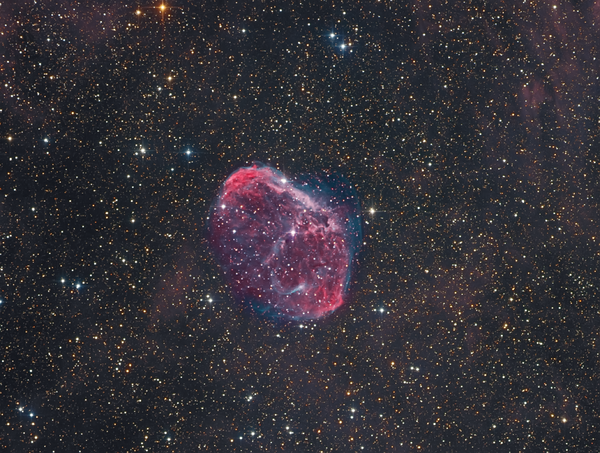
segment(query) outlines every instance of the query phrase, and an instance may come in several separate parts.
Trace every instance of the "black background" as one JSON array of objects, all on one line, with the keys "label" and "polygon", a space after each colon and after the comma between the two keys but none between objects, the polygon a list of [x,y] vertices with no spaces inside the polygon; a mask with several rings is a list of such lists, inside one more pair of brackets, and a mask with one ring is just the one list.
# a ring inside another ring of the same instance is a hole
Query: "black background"
[{"label": "black background", "polygon": [[[12,452],[259,451],[598,451],[599,279],[599,35],[600,7],[592,1],[338,2],[231,1],[154,3],[150,2],[15,0],[0,4],[0,447]],[[292,175],[326,170],[342,173],[356,188],[362,203],[364,239],[346,305],[327,319],[306,323],[275,323],[245,311],[233,301],[203,237],[208,207],[228,173],[257,159]]]}]

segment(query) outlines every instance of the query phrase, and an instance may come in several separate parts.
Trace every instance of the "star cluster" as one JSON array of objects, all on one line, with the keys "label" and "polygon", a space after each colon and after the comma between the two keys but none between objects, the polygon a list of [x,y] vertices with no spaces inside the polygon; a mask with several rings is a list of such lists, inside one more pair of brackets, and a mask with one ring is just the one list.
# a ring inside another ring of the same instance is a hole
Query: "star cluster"
[{"label": "star cluster", "polygon": [[[599,426],[600,308],[599,304],[600,90],[599,7],[596,1],[339,1],[128,2],[23,0],[0,5],[0,447],[13,452],[368,451],[597,451]],[[290,174],[337,171],[357,189],[362,204],[364,237],[346,306],[322,321],[276,322],[241,311],[206,244],[206,218],[219,186],[232,171],[258,160]]]}]

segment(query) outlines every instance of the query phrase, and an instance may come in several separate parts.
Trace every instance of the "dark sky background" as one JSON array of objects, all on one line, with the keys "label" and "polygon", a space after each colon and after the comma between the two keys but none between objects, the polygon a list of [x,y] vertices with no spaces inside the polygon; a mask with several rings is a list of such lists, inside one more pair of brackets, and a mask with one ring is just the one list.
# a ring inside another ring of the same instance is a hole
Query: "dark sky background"
[{"label": "dark sky background", "polygon": [[[13,452],[179,452],[205,451],[274,452],[444,452],[599,451],[600,258],[599,200],[600,178],[600,3],[592,1],[212,1],[172,0],[161,11],[159,1],[1,0],[0,17],[0,449]],[[234,300],[205,239],[205,218],[221,184],[233,170],[259,160],[291,175],[329,171],[343,175],[357,189],[363,213],[363,241],[345,305],[328,318],[309,322],[275,322],[245,310]]]}]

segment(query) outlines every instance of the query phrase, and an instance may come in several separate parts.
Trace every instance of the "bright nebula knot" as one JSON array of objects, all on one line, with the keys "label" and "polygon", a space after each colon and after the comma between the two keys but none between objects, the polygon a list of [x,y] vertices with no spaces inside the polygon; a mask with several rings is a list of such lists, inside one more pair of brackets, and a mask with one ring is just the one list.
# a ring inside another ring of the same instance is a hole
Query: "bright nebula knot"
[{"label": "bright nebula knot", "polygon": [[226,179],[211,207],[208,223],[208,240],[217,261],[223,270],[235,298],[267,316],[300,320],[320,318],[340,307],[344,302],[350,280],[353,262],[361,240],[361,223],[358,198],[354,189],[342,178],[330,175],[322,177],[307,176],[291,179],[276,169],[259,163],[236,170]]}]

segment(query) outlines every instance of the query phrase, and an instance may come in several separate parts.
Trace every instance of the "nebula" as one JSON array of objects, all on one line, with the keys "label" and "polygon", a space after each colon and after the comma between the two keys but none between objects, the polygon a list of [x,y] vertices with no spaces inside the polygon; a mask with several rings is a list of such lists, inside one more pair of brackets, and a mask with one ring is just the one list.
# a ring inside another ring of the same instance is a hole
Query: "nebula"
[{"label": "nebula", "polygon": [[360,211],[356,191],[344,178],[332,175],[317,176],[307,175],[291,179],[272,167],[257,163],[251,166],[239,168],[226,179],[211,206],[207,226],[207,238],[217,262],[223,271],[234,298],[265,316],[297,320],[318,319],[334,311],[345,302],[353,265],[362,238]]}]

